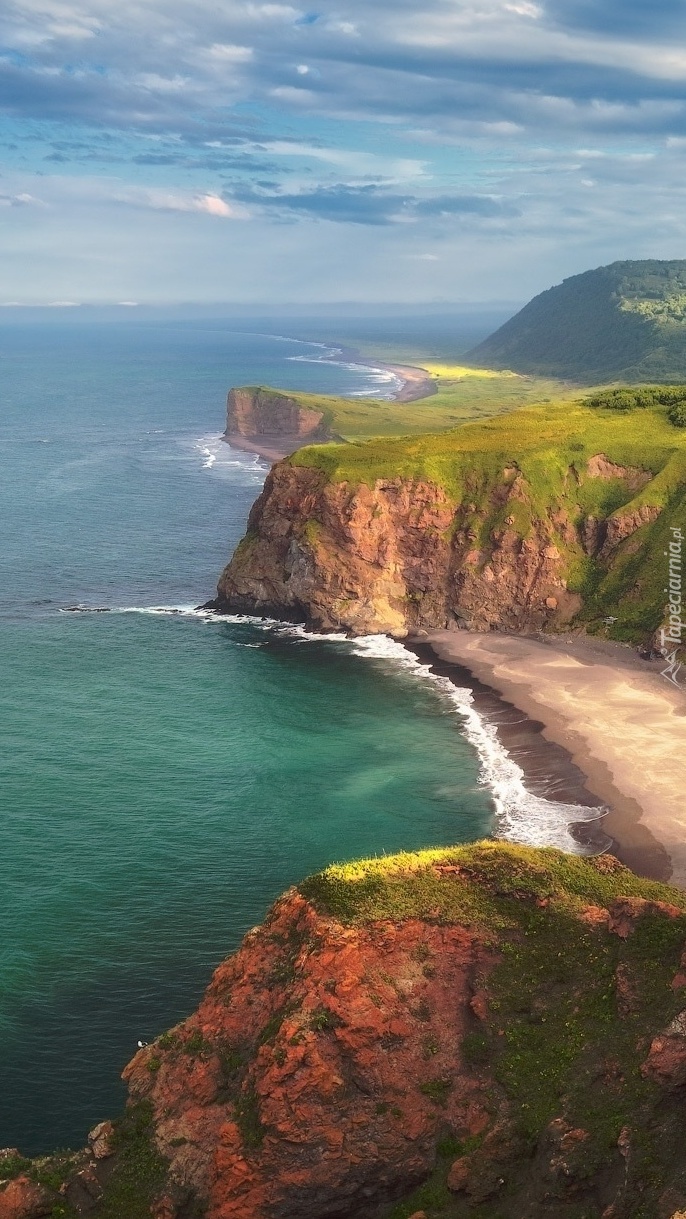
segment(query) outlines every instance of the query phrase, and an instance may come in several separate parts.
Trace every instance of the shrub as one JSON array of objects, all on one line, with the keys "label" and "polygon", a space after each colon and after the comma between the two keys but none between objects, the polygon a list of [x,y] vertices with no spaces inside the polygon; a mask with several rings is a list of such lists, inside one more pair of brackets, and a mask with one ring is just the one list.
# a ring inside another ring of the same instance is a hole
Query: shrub
[{"label": "shrub", "polygon": [[595,395],[587,400],[587,405],[594,408],[601,408],[624,412],[628,412],[637,409],[647,409],[657,406],[669,406],[675,409],[679,407],[686,410],[686,386],[681,385],[669,386],[658,386],[632,387],[623,387],[607,390]]},{"label": "shrub", "polygon": [[686,427],[686,400],[682,400],[672,405],[668,412],[668,419],[675,427]]},{"label": "shrub", "polygon": [[435,1103],[442,1106],[446,1104],[448,1096],[453,1086],[452,1081],[448,1078],[437,1078],[421,1084],[419,1088],[420,1092],[429,1098]]}]

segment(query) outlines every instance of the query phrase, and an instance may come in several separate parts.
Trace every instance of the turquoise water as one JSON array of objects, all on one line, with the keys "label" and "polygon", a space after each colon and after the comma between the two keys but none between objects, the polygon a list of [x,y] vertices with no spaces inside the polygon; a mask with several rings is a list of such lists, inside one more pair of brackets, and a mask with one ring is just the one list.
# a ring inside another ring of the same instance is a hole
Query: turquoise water
[{"label": "turquoise water", "polygon": [[[274,625],[205,620],[202,616],[140,611],[196,605],[212,595],[218,572],[240,536],[267,467],[219,442],[226,390],[231,383],[256,382],[357,394],[373,383],[363,371],[316,362],[317,349],[207,326],[112,326],[96,327],[5,326],[0,328],[1,421],[0,684],[2,839],[0,856],[3,932],[0,948],[0,1030],[3,1048],[0,1143],[32,1152],[82,1143],[89,1126],[122,1106],[119,1072],[137,1046],[193,1009],[214,967],[287,885],[332,859],[474,838],[493,825],[492,799],[478,780],[479,763],[448,698],[378,646],[314,640]],[[66,613],[74,605],[109,607],[109,613]]]}]

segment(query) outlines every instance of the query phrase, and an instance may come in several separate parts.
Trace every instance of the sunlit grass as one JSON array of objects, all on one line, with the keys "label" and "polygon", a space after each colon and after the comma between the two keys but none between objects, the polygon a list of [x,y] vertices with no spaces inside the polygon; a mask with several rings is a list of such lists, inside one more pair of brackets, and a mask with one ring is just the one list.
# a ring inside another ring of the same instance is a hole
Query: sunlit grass
[{"label": "sunlit grass", "polygon": [[476,368],[455,364],[427,362],[421,365],[434,377],[454,380],[468,378],[475,378],[498,379],[516,377],[520,375],[507,371],[501,371],[485,368]]}]

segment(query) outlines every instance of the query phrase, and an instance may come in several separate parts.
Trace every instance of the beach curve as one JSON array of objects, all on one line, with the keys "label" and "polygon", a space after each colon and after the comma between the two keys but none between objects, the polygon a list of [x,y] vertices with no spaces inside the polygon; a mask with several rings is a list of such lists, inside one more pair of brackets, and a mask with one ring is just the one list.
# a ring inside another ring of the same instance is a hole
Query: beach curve
[{"label": "beach curve", "polygon": [[432,630],[422,634],[418,642],[427,643],[441,660],[466,668],[479,681],[489,685],[526,715],[543,722],[543,736],[566,748],[586,779],[586,787],[610,807],[603,826],[613,839],[620,857],[640,874],[668,873],[674,883],[686,888],[686,758],[683,749],[686,726],[686,689],[675,687],[660,676],[658,664],[651,665],[620,645],[602,645],[576,637],[533,637],[465,631]]}]

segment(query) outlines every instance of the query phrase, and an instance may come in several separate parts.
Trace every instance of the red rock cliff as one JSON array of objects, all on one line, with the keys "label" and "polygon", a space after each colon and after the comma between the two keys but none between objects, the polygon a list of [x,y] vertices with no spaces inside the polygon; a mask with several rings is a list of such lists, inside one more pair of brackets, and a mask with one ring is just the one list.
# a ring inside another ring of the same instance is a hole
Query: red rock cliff
[{"label": "red rock cliff", "polygon": [[305,444],[326,441],[332,437],[324,411],[308,407],[293,397],[278,391],[262,387],[240,387],[229,390],[227,402],[227,421],[225,439],[242,447],[253,447],[259,451],[269,447],[283,455],[293,451]]},{"label": "red rock cliff", "polygon": [[[469,1072],[462,1074],[461,1039],[475,1018],[471,1008],[477,973],[490,958],[486,947],[465,927],[429,926],[415,919],[398,926],[384,920],[363,928],[346,928],[318,915],[309,903],[294,892],[278,903],[264,927],[248,936],[240,952],[219,968],[196,1015],[160,1042],[140,1052],[124,1073],[133,1099],[153,1102],[157,1145],[171,1163],[168,1212],[173,1215],[191,1193],[209,1199],[208,1219],[261,1219],[278,1215],[301,1219],[345,1213],[363,1216],[426,1176],[434,1163],[436,1139],[446,1122],[478,1134],[488,1122],[481,1082]],[[444,1075],[457,1082],[440,1106],[431,1095],[431,1082]]]},{"label": "red rock cliff", "polygon": [[304,619],[318,629],[346,629],[358,633],[384,632],[401,637],[417,627],[446,627],[459,621],[475,629],[540,629],[547,624],[564,625],[580,607],[581,599],[567,590],[564,538],[579,544],[578,534],[564,514],[535,519],[525,538],[514,527],[514,513],[527,492],[515,470],[509,471],[493,489],[493,500],[503,519],[479,542],[481,524],[473,503],[454,504],[443,489],[426,481],[398,478],[377,481],[371,486],[327,481],[321,470],[281,463],[273,468],[249,518],[247,535],[219,580],[218,605],[228,609]]}]

